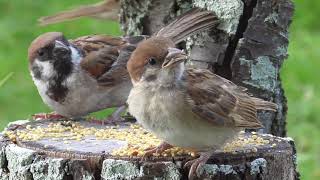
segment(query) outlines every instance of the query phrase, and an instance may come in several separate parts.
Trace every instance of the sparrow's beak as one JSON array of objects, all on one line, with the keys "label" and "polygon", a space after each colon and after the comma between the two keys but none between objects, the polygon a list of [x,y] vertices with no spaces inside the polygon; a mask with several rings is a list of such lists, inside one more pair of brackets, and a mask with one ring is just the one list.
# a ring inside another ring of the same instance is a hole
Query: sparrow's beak
[{"label": "sparrow's beak", "polygon": [[176,48],[168,48],[168,53],[163,64],[162,63],[162,68],[172,67],[173,66],[177,65],[182,62],[185,62],[187,59],[187,55],[183,52],[184,51]]},{"label": "sparrow's beak", "polygon": [[71,52],[70,48],[64,43],[60,41],[56,40],[55,43],[55,45],[53,50],[53,54],[56,58],[57,56],[59,60],[59,58],[67,57]]},{"label": "sparrow's beak", "polygon": [[53,48],[58,49],[67,49],[68,50],[69,49],[68,46],[63,43],[63,42],[56,40],[55,43],[55,47]]}]

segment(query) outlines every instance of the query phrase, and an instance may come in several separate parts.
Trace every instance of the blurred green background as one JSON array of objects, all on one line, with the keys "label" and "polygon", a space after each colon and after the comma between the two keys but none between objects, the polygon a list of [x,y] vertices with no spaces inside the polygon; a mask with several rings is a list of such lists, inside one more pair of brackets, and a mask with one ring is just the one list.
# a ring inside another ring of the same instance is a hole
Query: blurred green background
[{"label": "blurred green background", "polygon": [[[48,0],[0,0],[0,114],[0,130],[10,121],[27,118],[32,114],[39,112],[49,112],[50,110],[43,104],[29,75],[27,57],[27,49],[30,42],[39,34],[49,31],[63,31],[68,38],[72,38],[89,34],[97,34],[101,33],[115,35],[120,35],[119,25],[114,22],[107,22],[85,19],[44,27],[37,26],[36,21],[38,17],[51,14],[55,12],[82,4],[92,3],[94,1],[86,0],[70,0],[66,1]],[[286,94],[288,98],[288,104],[289,108],[287,125],[288,131],[288,135],[294,138],[296,142],[298,153],[298,167],[303,179],[320,179],[320,120],[318,112],[320,108],[320,73],[319,69],[320,67],[320,22],[318,16],[320,12],[320,0],[294,0],[296,8],[295,16],[291,28],[289,52],[289,58],[284,63],[281,74]],[[12,72],[11,77],[6,81],[1,81]],[[98,114],[104,116],[107,112]]]}]

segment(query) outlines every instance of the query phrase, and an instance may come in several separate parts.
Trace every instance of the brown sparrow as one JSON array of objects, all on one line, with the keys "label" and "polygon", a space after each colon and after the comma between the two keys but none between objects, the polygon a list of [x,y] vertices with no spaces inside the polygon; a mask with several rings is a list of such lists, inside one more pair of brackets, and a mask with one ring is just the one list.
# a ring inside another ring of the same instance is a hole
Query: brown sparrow
[{"label": "brown sparrow", "polygon": [[[115,37],[104,35],[94,35],[81,37],[74,40],[67,40],[61,32],[50,32],[41,35],[34,40],[31,44],[28,51],[29,67],[33,80],[43,101],[52,109],[57,113],[63,116],[71,118],[80,117],[99,110],[112,107],[121,107],[114,115],[115,120],[119,117],[121,112],[126,109],[123,106],[126,102],[127,97],[132,86],[126,67],[127,62],[131,53],[135,48],[135,44],[145,38],[145,36],[125,37]],[[57,118],[61,117],[53,115],[48,117]]]},{"label": "brown sparrow", "polygon": [[68,21],[76,19],[83,17],[91,17],[99,19],[103,19],[118,20],[118,15],[120,7],[120,0],[104,0],[104,1],[91,5],[82,6],[78,8],[66,11],[63,11],[51,16],[42,17],[38,19],[40,25],[42,25],[42,26],[61,22],[66,21]]},{"label": "brown sparrow", "polygon": [[[56,32],[52,32],[41,35],[32,42],[29,48],[29,66],[32,77],[40,95],[45,103],[58,114],[35,115],[34,118],[47,119],[61,118],[61,115],[65,117],[72,118],[80,117],[99,110],[112,107],[120,107],[109,119],[114,120],[118,120],[121,114],[125,109],[124,105],[132,86],[129,75],[126,68],[126,64],[137,43],[147,38],[146,36],[119,37],[115,37],[104,35],[96,35],[80,37],[74,40],[67,40],[62,33]],[[169,35],[176,32],[177,26],[182,26],[189,21],[189,12],[174,21],[163,28]],[[198,24],[194,24],[194,29],[185,32],[192,33],[198,29],[197,25],[204,21],[208,21],[214,17],[205,13],[200,14],[204,16]],[[200,25],[209,27],[216,23],[207,22]]]},{"label": "brown sparrow", "polygon": [[[162,29],[154,36],[139,43],[129,60],[127,66],[133,85],[128,98],[129,111],[143,127],[156,135],[166,143],[162,144],[156,149],[158,152],[170,147],[168,144],[190,149],[197,150],[202,153],[199,158],[188,162],[185,166],[190,166],[189,179],[193,178],[198,167],[206,162],[214,151],[221,147],[228,141],[235,137],[240,131],[246,128],[261,128],[262,126],[257,117],[257,110],[261,109],[265,110],[276,111],[277,107],[276,104],[252,97],[247,94],[245,88],[238,86],[230,81],[212,73],[210,70],[186,68],[184,63],[187,59],[187,55],[180,50],[175,48],[175,44],[181,39],[185,38],[193,29],[202,30],[202,23],[214,24],[214,19],[203,21],[200,19],[207,16],[198,12],[190,13],[189,21],[185,21],[183,26],[176,26],[167,33],[168,29]],[[193,25],[197,23],[197,27]]]}]

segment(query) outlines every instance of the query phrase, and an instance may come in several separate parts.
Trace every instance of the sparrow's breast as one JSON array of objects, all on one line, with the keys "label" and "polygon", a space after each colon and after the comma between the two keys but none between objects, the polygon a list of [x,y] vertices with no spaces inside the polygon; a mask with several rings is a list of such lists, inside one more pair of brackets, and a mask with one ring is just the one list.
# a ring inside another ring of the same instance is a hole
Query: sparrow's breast
[{"label": "sparrow's breast", "polygon": [[128,100],[129,108],[130,113],[137,118],[137,120],[143,127],[152,132],[157,136],[170,144],[182,147],[191,148],[202,150],[214,147],[220,147],[227,141],[235,136],[241,129],[218,127],[214,126],[208,122],[200,118],[194,114],[185,102],[185,97],[182,91],[170,89],[164,90],[164,89],[154,92],[150,91],[150,89],[144,89],[140,87],[136,87],[131,90]]},{"label": "sparrow's breast", "polygon": [[[50,95],[51,84],[56,85],[56,82],[51,82],[55,79],[51,77],[57,73],[51,69],[48,63],[46,66],[38,66],[43,70],[40,77],[33,71],[30,72],[32,76],[35,84],[42,99],[51,109],[62,115],[69,117],[78,117],[86,115],[89,113],[98,111],[107,108],[119,106],[124,104],[131,88],[131,84],[129,83],[118,84],[117,86],[109,87],[100,87],[96,80],[86,73],[79,68],[75,67],[70,75],[61,82],[60,86],[66,89],[63,99],[61,101],[54,99],[52,95]],[[43,71],[46,69],[48,71]]]},{"label": "sparrow's breast", "polygon": [[69,90],[68,94],[64,102],[60,104],[56,104],[56,108],[68,115],[68,116],[75,117],[81,116],[104,109],[113,107],[117,107],[125,104],[131,85],[130,83],[126,83],[118,84],[114,86],[110,87],[104,86],[100,86],[97,81],[85,72],[80,70],[80,71],[74,74],[67,79],[65,83]]}]

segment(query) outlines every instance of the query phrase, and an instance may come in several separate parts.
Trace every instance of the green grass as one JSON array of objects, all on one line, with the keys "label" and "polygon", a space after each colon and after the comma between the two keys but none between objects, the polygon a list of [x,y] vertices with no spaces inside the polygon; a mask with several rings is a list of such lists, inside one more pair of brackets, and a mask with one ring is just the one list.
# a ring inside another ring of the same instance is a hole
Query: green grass
[{"label": "green grass", "polygon": [[[24,0],[0,0],[0,82],[10,73],[14,73],[0,88],[0,130],[10,121],[27,118],[31,114],[39,112],[49,112],[50,110],[43,104],[29,75],[27,57],[27,49],[30,42],[38,35],[44,32],[51,31],[61,31],[65,33],[67,37],[72,38],[83,35],[95,33],[97,34],[102,33],[114,35],[120,35],[119,25],[114,22],[105,22],[86,19],[44,27],[40,27],[36,25],[36,19],[41,16],[51,14],[67,7],[71,7],[80,4],[90,3],[93,1],[85,0],[72,0],[64,1],[48,0],[44,1]],[[291,30],[289,52],[289,59],[285,61],[282,70],[281,76],[286,94],[288,98],[289,111],[288,112],[288,135],[295,138],[298,152],[298,165],[303,179],[320,179],[320,117],[318,111],[320,108],[320,71],[318,70],[320,66],[320,24],[316,15],[320,12],[320,1],[314,0],[295,0],[296,6],[296,13]]]},{"label": "green grass", "polygon": [[288,99],[288,109],[287,123],[288,135],[294,138],[297,146],[298,156],[298,167],[302,177],[302,179],[308,180],[320,178],[320,121],[320,116],[319,112],[320,108],[320,73],[319,69],[320,65],[320,53],[319,49],[320,43],[320,24],[316,15],[320,10],[320,1],[311,1],[295,0],[296,12],[290,31],[289,57],[285,62],[282,69],[281,76],[286,95]]},{"label": "green grass", "polygon": [[294,31],[292,27],[293,32],[291,35],[291,42],[289,50],[290,58],[285,63],[282,70],[282,78],[284,87],[288,100],[288,105],[289,109],[287,119],[288,135],[295,138],[298,152],[298,165],[304,179],[320,179],[320,143],[319,139],[320,135],[320,118],[319,114],[320,106],[320,87],[319,78],[320,56],[318,48],[320,44],[320,33],[303,31]]},{"label": "green grass", "polygon": [[320,42],[320,33],[314,33],[301,31],[292,33],[291,43],[289,49],[290,57],[288,61],[286,61],[282,70],[282,78],[288,100],[288,106],[289,106],[287,127],[289,136],[292,136],[296,141],[299,153],[298,162],[299,167],[304,177],[303,179],[309,179],[320,178],[320,143],[319,139],[320,133],[319,131],[320,127],[319,108],[320,110],[320,86],[318,77],[320,64],[319,60],[320,56],[319,51],[316,44]]},{"label": "green grass", "polygon": [[7,74],[14,71],[14,75],[0,88],[0,117],[1,121],[0,128],[1,129],[10,121],[17,119],[22,119],[28,117],[32,114],[39,112],[45,112],[50,111],[42,102],[33,84],[28,69],[27,50],[31,41],[40,34],[49,31],[62,31],[69,39],[83,35],[92,34],[101,34],[120,35],[119,25],[115,22],[108,22],[96,21],[89,18],[75,21],[71,23],[64,23],[56,25],[52,25],[47,27],[39,27],[37,24],[37,18],[44,15],[48,15],[63,9],[67,7],[71,7],[78,3],[79,4],[92,3],[92,1],[76,0],[63,2],[54,0],[39,1],[27,0],[22,1],[18,0],[0,0],[0,75],[0,79],[7,75]]},{"label": "green grass", "polygon": [[12,73],[10,73],[7,75],[1,80],[0,81],[0,87],[4,85],[10,78],[14,73],[10,72]]}]

